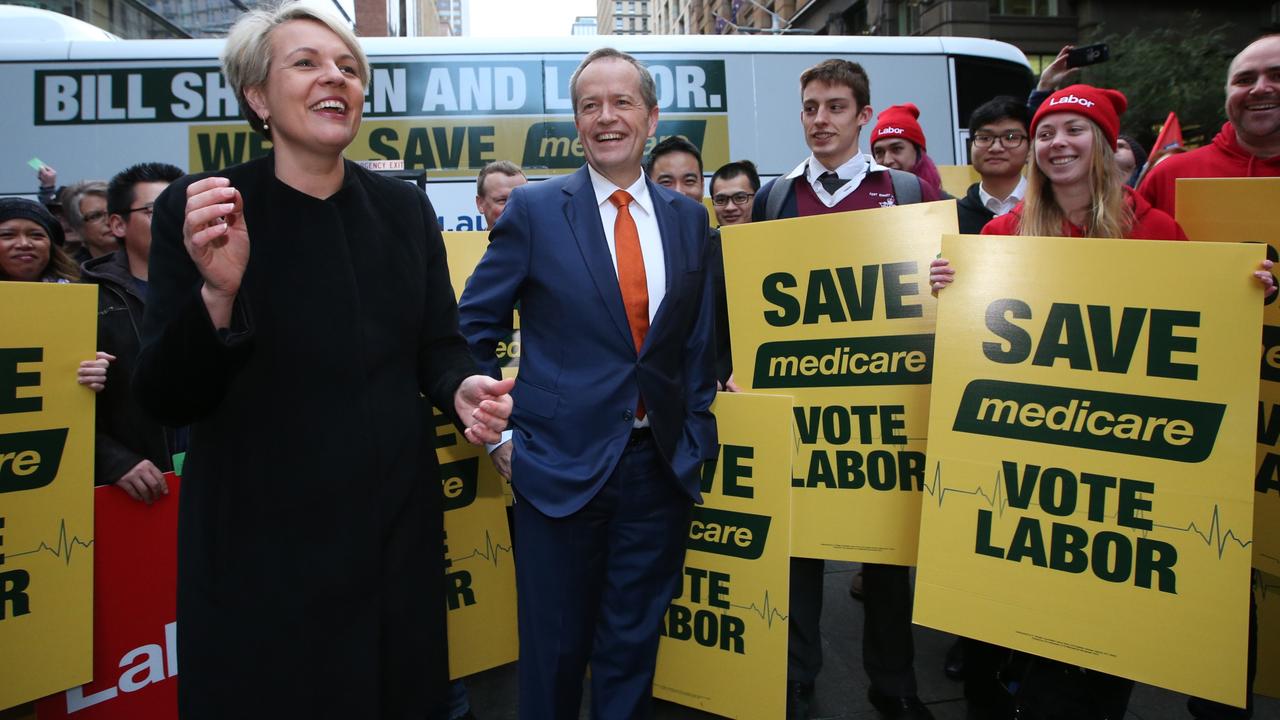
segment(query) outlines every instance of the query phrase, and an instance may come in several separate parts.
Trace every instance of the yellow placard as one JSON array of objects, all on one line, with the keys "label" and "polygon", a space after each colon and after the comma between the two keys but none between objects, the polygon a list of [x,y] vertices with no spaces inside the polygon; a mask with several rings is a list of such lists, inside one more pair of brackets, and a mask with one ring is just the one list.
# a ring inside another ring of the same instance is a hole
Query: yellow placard
[{"label": "yellow placard", "polygon": [[790,493],[786,479],[791,463],[791,401],[785,397],[720,393],[713,406],[721,446],[717,461],[704,466],[702,489],[704,504],[694,507],[680,594],[672,603],[665,618],[654,685],[654,696],[732,718],[770,720],[784,716],[788,623]]},{"label": "yellow placard", "polygon": [[94,356],[97,298],[96,286],[43,283],[0,282],[0,649],[0,710],[91,681],[92,677],[92,628],[94,394],[75,382],[78,363]]},{"label": "yellow placard", "polygon": [[950,201],[731,226],[723,229],[724,260],[736,382],[743,388],[795,397],[795,428],[800,444],[793,468],[793,556],[907,565],[915,564],[932,366],[935,301],[928,288],[928,264],[937,255],[941,234],[957,232],[956,206]]},{"label": "yellow placard", "polygon": [[[1176,203],[1177,220],[1192,240],[1220,242],[1255,242],[1267,244],[1267,257],[1274,261],[1280,260],[1280,218],[1274,210],[1280,203],[1280,178],[1243,178],[1239,179],[1181,179],[1177,180]],[[1274,295],[1266,301],[1263,318],[1257,434],[1253,562],[1255,567],[1274,576],[1280,576],[1280,296]]]},{"label": "yellow placard", "polygon": [[939,629],[1232,705],[1244,703],[1252,501],[1255,354],[1263,292],[1251,273],[1265,254],[1261,246],[1067,238],[946,236],[942,251],[956,269],[955,283],[941,293],[930,427],[929,468],[922,519],[914,621]]},{"label": "yellow placard", "polygon": [[957,199],[964,197],[972,184],[980,181],[981,177],[972,165],[938,165],[937,169],[942,181],[942,189]]},{"label": "yellow placard", "polygon": [[446,576],[448,608],[449,660],[451,677],[458,678],[515,661],[518,656],[517,617],[513,553],[500,478],[483,447],[471,446],[441,414],[436,413],[438,456],[445,510]]},{"label": "yellow placard", "polygon": [[[518,655],[515,580],[511,537],[505,508],[508,504],[509,486],[498,474],[483,447],[471,446],[439,412],[436,413],[437,443],[445,508],[446,554],[447,559],[449,656],[451,676],[461,677],[515,661]],[[487,232],[445,232],[444,236],[454,294],[459,297],[487,245]],[[510,341],[498,353],[509,352]],[[511,359],[518,360],[518,343]]]},{"label": "yellow placard", "polygon": [[1255,595],[1257,602],[1258,624],[1258,655],[1254,689],[1255,693],[1280,699],[1280,578],[1262,573],[1258,577]]}]

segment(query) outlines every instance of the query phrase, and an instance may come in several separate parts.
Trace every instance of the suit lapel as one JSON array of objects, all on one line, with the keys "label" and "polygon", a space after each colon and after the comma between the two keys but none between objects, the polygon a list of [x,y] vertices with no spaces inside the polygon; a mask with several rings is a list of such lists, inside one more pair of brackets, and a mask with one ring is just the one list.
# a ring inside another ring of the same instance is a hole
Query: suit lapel
[{"label": "suit lapel", "polygon": [[594,284],[604,303],[607,312],[630,347],[633,342],[611,254],[608,248],[588,170],[585,164],[580,170],[574,173],[564,185],[563,190],[566,195],[564,210],[569,229],[575,238]]},{"label": "suit lapel", "polygon": [[660,234],[663,249],[665,273],[665,291],[663,300],[650,325],[642,351],[648,347],[653,336],[655,327],[660,327],[663,320],[680,299],[676,295],[680,289],[679,273],[684,264],[679,262],[683,248],[678,215],[670,201],[659,192],[657,185],[646,179]]}]

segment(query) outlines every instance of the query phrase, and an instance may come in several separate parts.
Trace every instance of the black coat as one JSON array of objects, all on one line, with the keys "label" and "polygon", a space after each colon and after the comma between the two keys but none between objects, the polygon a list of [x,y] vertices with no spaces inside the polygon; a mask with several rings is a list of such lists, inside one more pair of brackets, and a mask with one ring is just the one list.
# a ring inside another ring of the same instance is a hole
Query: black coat
[{"label": "black coat", "polygon": [[980,183],[974,183],[968,189],[966,195],[957,202],[958,224],[959,232],[963,234],[980,234],[982,229],[995,215],[983,205],[979,192]]},{"label": "black coat", "polygon": [[172,183],[155,204],[148,304],[134,389],[143,405],[168,425],[192,425],[180,505],[178,590],[179,710],[184,718],[421,718],[438,701],[446,681],[442,497],[436,465],[432,417],[420,392],[455,421],[452,398],[462,378],[477,371],[457,327],[457,311],[435,212],[423,193],[407,183],[377,176],[348,161],[342,188],[325,201],[303,194],[276,179],[271,155],[219,172],[243,195],[252,252],[228,329],[215,331],[200,298],[201,279],[182,242],[186,187],[200,176]]},{"label": "black coat", "polygon": [[162,471],[172,470],[172,434],[138,405],[129,386],[139,352],[145,302],[134,287],[125,249],[92,259],[82,267],[83,280],[99,286],[98,339],[97,349],[114,355],[117,359],[109,365],[105,388],[96,398],[95,457],[95,485],[113,484],[144,459],[149,460]]}]

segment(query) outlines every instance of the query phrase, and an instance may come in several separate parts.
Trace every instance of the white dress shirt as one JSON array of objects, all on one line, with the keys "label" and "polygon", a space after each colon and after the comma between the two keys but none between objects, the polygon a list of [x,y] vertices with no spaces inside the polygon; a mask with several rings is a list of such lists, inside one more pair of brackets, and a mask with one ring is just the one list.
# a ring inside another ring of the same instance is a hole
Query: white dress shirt
[{"label": "white dress shirt", "polygon": [[886,170],[887,168],[876,163],[870,155],[858,153],[834,170],[837,176],[848,181],[833,194],[828,192],[817,178],[829,170],[811,155],[785,177],[794,179],[804,175],[820,201],[828,208],[835,206],[859,187],[869,172]]},{"label": "white dress shirt", "polygon": [[645,270],[648,293],[648,313],[651,323],[665,294],[666,280],[663,247],[652,198],[643,174],[630,187],[620,188],[588,165],[588,169],[609,251],[617,274],[617,252],[614,234],[614,228],[618,211],[609,198],[617,189],[624,189],[631,195],[630,212],[637,228]]},{"label": "white dress shirt", "polygon": [[1021,177],[1017,185],[1007,198],[1003,199],[998,198],[988,193],[983,185],[979,182],[979,195],[984,207],[998,217],[1008,213],[1024,198],[1027,187],[1027,178]]}]

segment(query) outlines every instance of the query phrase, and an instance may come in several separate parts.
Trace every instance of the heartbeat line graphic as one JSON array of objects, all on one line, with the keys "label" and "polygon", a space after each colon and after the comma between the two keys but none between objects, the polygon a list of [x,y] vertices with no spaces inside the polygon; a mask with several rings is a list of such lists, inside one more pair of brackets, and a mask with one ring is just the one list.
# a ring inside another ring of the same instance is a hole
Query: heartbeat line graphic
[{"label": "heartbeat line graphic", "polygon": [[[1219,505],[1215,503],[1207,530],[1202,530],[1198,524],[1193,521],[1184,526],[1171,525],[1152,521],[1152,529],[1158,528],[1180,532],[1193,533],[1201,538],[1207,546],[1215,546],[1219,560],[1223,557],[1226,549],[1233,543],[1243,549],[1253,544],[1252,539],[1243,539],[1231,528],[1224,529],[1221,522]],[[989,491],[984,486],[968,490],[946,487],[942,481],[941,463],[939,460],[932,481],[924,485],[925,492],[936,498],[939,508],[949,493],[960,495],[980,497],[1002,517],[1009,504],[1005,496],[1002,472],[997,470],[993,488]],[[1103,514],[1106,519],[1115,519],[1119,513]],[[1142,530],[1141,534],[1145,537],[1152,531]],[[1145,517],[1145,512],[1138,512],[1137,517]]]},{"label": "heartbeat line graphic", "polygon": [[996,472],[992,490],[988,492],[984,487],[978,487],[971,490],[965,490],[943,486],[942,479],[941,462],[938,462],[932,481],[924,485],[925,492],[936,498],[938,506],[941,507],[945,498],[949,494],[980,497],[985,500],[987,505],[997,510],[1001,517],[1009,504],[1003,493],[1004,484],[1001,470]]},{"label": "heartbeat line graphic", "polygon": [[499,553],[511,554],[513,546],[494,543],[488,529],[485,532],[485,546],[482,548],[475,548],[470,554],[453,559],[452,562],[457,563],[469,560],[475,558],[480,558],[493,564],[497,568],[499,561]]},{"label": "heartbeat line graphic", "polygon": [[746,610],[753,612],[766,621],[768,627],[772,628],[775,619],[782,620],[786,620],[787,616],[771,605],[769,592],[766,588],[762,604],[758,605],[753,602],[747,605],[730,603],[731,607]]},{"label": "heartbeat line graphic", "polygon": [[1227,547],[1232,543],[1243,549],[1251,545],[1253,541],[1240,538],[1232,528],[1224,531],[1221,525],[1219,504],[1215,504],[1213,510],[1208,529],[1202,531],[1196,522],[1192,521],[1183,527],[1153,522],[1153,528],[1159,528],[1181,532],[1189,532],[1194,533],[1202,539],[1206,545],[1212,547],[1216,544],[1218,558],[1221,559]]},{"label": "heartbeat line graphic", "polygon": [[43,551],[48,552],[56,558],[63,560],[69,567],[75,547],[89,548],[94,544],[94,539],[84,540],[76,536],[68,537],[65,519],[61,519],[59,528],[58,539],[52,547],[43,541],[34,549],[17,553],[7,553],[8,558],[12,558],[30,555]]}]

